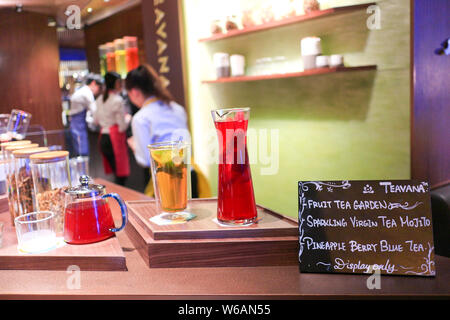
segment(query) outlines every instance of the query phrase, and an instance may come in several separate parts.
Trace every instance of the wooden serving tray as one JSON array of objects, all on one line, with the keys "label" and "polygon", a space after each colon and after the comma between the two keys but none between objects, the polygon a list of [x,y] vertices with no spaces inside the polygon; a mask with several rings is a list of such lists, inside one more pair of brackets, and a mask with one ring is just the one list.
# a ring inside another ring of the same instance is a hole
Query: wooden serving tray
[{"label": "wooden serving tray", "polygon": [[5,270],[66,270],[69,266],[74,265],[78,266],[81,271],[127,271],[125,256],[117,238],[115,237],[99,242],[91,244],[77,245],[72,245],[66,244],[63,246],[45,253],[35,254],[27,254],[18,252],[17,247],[17,238],[15,228],[11,225],[9,211],[0,213],[0,221],[4,223],[3,244],[0,248],[0,269]]},{"label": "wooden serving tray", "polygon": [[259,222],[248,227],[223,227],[212,221],[216,217],[217,207],[217,199],[194,199],[190,201],[188,211],[198,215],[195,219],[183,224],[160,226],[148,220],[157,214],[155,201],[126,201],[129,211],[129,222],[126,228],[126,232],[150,268],[165,267],[211,267],[256,266],[293,265],[298,264],[298,226],[295,220],[281,215],[265,208],[257,206]]}]

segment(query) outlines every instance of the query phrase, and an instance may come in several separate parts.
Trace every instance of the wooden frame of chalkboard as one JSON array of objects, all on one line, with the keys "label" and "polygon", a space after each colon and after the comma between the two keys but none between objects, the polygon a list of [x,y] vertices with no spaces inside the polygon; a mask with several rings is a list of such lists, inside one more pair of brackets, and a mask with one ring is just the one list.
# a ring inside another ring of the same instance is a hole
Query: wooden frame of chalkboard
[{"label": "wooden frame of chalkboard", "polygon": [[379,270],[380,274],[397,275],[435,276],[434,254],[429,187],[427,182],[414,180],[377,180],[373,181],[302,181],[298,182],[299,198],[299,272],[340,273],[355,273],[366,274]]}]

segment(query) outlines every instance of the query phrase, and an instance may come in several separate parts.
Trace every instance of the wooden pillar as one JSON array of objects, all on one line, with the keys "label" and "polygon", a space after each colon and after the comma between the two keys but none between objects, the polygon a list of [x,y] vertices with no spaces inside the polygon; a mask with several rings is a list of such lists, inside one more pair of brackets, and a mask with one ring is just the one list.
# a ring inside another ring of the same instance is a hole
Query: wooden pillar
[{"label": "wooden pillar", "polygon": [[411,116],[411,155],[412,177],[419,179],[428,179],[432,187],[450,181],[450,87],[449,83],[450,65],[450,55],[439,55],[434,52],[440,47],[442,42],[450,37],[450,21],[449,17],[450,7],[450,1],[414,0],[412,4],[413,18],[413,41],[412,45],[413,51],[413,68],[412,72],[413,86],[413,100]]},{"label": "wooden pillar", "polygon": [[181,2],[176,0],[150,0],[142,2],[144,37],[144,42],[147,61],[158,73],[162,77],[163,82],[174,97],[175,101],[180,104],[185,106],[185,97],[184,74],[182,46],[183,36],[180,28],[181,24]]}]

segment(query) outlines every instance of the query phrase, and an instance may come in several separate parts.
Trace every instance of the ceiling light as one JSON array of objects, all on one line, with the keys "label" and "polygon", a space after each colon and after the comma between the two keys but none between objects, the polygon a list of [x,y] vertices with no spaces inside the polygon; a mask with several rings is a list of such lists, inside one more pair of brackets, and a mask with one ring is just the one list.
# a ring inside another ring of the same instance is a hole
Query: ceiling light
[{"label": "ceiling light", "polygon": [[87,9],[88,14],[89,13],[93,11],[94,10],[90,7],[88,8]]}]

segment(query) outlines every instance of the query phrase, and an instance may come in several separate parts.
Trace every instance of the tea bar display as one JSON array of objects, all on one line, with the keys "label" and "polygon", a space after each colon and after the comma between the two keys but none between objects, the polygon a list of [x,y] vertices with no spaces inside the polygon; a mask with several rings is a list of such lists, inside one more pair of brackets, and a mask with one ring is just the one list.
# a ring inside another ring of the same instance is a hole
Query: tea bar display
[{"label": "tea bar display", "polygon": [[69,151],[50,151],[31,155],[30,158],[34,189],[36,196],[36,210],[41,211],[50,211],[55,213],[55,230],[57,234],[62,235],[64,226],[64,190],[71,186],[71,180],[69,162]]}]

